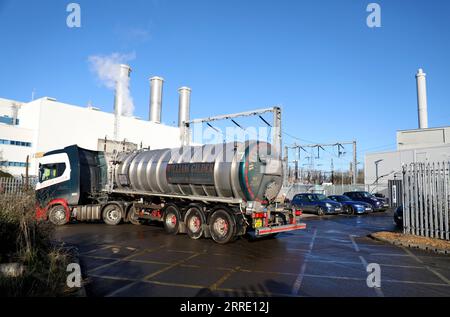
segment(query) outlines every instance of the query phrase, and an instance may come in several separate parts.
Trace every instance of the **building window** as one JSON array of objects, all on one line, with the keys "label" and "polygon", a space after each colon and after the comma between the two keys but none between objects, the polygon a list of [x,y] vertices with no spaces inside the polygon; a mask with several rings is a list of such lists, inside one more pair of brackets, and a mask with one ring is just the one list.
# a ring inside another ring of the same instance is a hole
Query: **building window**
[{"label": "building window", "polygon": [[0,166],[5,167],[26,167],[27,165],[27,163],[21,162],[5,161],[0,161]]},{"label": "building window", "polygon": [[14,140],[0,139],[0,144],[11,145],[26,147],[31,147],[32,145],[32,143],[30,142],[18,141]]},{"label": "building window", "polygon": [[[11,117],[7,116],[1,116],[0,119],[0,123],[4,123],[9,125],[13,125],[13,120],[15,120]],[[19,119],[16,119],[15,125],[18,125],[19,123]]]}]

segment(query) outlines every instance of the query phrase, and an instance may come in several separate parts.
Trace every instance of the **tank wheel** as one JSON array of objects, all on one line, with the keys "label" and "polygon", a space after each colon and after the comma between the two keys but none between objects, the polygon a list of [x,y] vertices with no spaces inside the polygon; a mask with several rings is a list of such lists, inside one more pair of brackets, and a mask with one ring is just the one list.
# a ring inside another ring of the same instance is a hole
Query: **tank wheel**
[{"label": "tank wheel", "polygon": [[224,244],[232,241],[235,237],[235,224],[231,215],[223,209],[219,209],[214,212],[211,217],[209,221],[209,226],[212,239],[216,242],[220,244]]},{"label": "tank wheel", "polygon": [[193,207],[189,208],[186,214],[185,220],[186,228],[188,236],[192,239],[198,239],[202,237],[204,232],[203,227],[204,222],[205,224],[205,217],[202,211],[197,207]]},{"label": "tank wheel", "polygon": [[115,204],[111,204],[106,206],[103,210],[102,217],[103,215],[103,220],[106,224],[111,225],[117,225],[121,222],[122,218],[122,211],[120,206]]},{"label": "tank wheel", "polygon": [[63,225],[67,223],[66,210],[63,205],[55,205],[50,208],[50,209],[48,213],[48,218],[51,223],[55,225],[59,226]]},{"label": "tank wheel", "polygon": [[180,213],[177,207],[172,205],[168,205],[165,209],[163,217],[163,222],[165,231],[169,234],[175,235],[179,233],[180,223],[181,218]]}]

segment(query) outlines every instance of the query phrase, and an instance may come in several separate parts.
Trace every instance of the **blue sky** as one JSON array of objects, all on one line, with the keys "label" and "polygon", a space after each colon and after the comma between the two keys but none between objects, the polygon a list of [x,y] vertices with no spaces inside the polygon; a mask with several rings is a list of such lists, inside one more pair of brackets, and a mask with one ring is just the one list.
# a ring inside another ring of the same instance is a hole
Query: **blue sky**
[{"label": "blue sky", "polygon": [[[82,27],[78,29],[66,27],[66,6],[71,1],[53,0],[0,0],[0,60],[2,72],[0,79],[0,97],[26,101],[30,99],[32,90],[36,88],[36,97],[51,96],[68,103],[86,105],[89,101],[106,111],[112,111],[113,93],[101,85],[89,68],[88,56],[117,53],[136,55],[129,63],[132,67],[131,90],[135,105],[135,115],[148,118],[149,77],[156,75],[165,77],[162,121],[170,125],[177,122],[177,88],[186,84],[192,88],[192,118],[253,109],[278,104],[283,105],[283,130],[304,140],[322,142],[358,139],[360,162],[366,150],[371,151],[395,148],[395,130],[417,128],[415,72],[421,66],[428,75],[429,126],[449,126],[450,110],[449,104],[450,44],[450,1],[402,0],[377,1],[382,7],[382,28],[366,27],[366,6],[373,1],[351,0],[300,1],[204,0],[102,1],[98,0],[80,1]],[[335,167],[348,167],[348,158],[334,160]],[[329,165],[330,155],[324,153],[323,165]],[[291,143],[297,141],[285,135],[284,142]]]}]

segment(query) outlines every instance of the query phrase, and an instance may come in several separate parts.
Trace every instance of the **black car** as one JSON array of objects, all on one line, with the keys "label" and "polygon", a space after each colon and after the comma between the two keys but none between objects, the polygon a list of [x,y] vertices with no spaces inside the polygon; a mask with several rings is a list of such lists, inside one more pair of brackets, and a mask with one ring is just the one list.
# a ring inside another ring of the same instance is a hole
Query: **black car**
[{"label": "black car", "polygon": [[395,222],[397,227],[401,229],[402,227],[403,229],[403,206],[398,206],[394,212],[394,222]]},{"label": "black car", "polygon": [[347,192],[343,194],[349,197],[353,200],[358,201],[362,201],[368,203],[372,205],[373,211],[383,211],[387,209],[384,205],[384,202],[379,199],[370,193],[365,191],[355,191],[351,192]]},{"label": "black car", "polygon": [[375,197],[383,202],[383,207],[385,208],[389,208],[389,198],[387,198],[384,194],[378,193],[376,193],[372,195],[376,196]]}]

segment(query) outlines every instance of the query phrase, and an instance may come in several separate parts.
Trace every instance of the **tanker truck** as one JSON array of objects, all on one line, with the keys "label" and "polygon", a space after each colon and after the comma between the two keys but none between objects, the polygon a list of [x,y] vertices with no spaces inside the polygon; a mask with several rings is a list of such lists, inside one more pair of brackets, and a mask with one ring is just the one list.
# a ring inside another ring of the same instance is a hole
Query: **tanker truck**
[{"label": "tanker truck", "polygon": [[278,154],[272,152],[270,143],[258,141],[224,143],[217,145],[183,146],[179,148],[151,150],[146,149],[108,154],[104,152],[87,150],[75,145],[45,153],[39,160],[39,180],[36,186],[37,207],[36,218],[46,220],[56,225],[63,225],[72,220],[79,221],[103,220],[107,225],[116,225],[123,221],[138,225],[144,222],[159,221],[168,234],[186,233],[191,239],[212,238],[215,242],[223,244],[247,233],[255,237],[261,237],[306,228],[300,220],[302,212],[276,199],[282,186],[283,166]]}]

